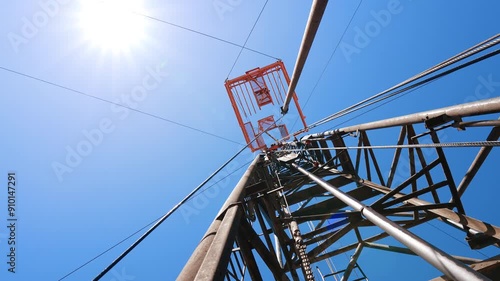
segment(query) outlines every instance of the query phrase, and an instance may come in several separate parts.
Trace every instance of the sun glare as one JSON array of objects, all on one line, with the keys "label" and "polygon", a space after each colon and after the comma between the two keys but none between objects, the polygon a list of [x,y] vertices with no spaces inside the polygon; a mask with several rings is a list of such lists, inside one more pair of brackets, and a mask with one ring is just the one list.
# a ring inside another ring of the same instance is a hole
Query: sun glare
[{"label": "sun glare", "polygon": [[145,37],[145,25],[144,18],[136,13],[142,10],[141,0],[83,0],[81,4],[80,24],[85,41],[89,43],[94,47],[97,47],[104,51],[109,51],[116,53],[128,52],[141,44]]}]

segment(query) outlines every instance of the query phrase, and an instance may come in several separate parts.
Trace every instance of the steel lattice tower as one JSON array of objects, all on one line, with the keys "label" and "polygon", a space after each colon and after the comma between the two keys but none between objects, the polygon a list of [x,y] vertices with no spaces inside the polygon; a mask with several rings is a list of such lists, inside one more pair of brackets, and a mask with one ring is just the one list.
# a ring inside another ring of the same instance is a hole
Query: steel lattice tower
[{"label": "steel lattice tower", "polygon": [[[314,0],[291,80],[281,62],[248,71],[245,75],[226,81],[226,89],[248,146],[253,151],[261,151],[248,168],[224,204],[179,276],[177,280],[242,280],[249,276],[253,280],[263,280],[263,272],[271,273],[275,280],[313,280],[318,276],[323,280],[368,280],[357,261],[365,248],[418,256],[445,274],[434,280],[500,280],[500,254],[483,261],[449,254],[410,231],[434,219],[462,231],[471,249],[500,246],[500,227],[467,215],[463,197],[475,189],[473,180],[494,147],[499,146],[500,128],[500,98],[487,99],[338,129],[291,139],[318,125],[423,85],[443,76],[498,54],[499,49],[478,57],[473,56],[500,43],[500,34],[496,35],[429,69],[391,88],[315,123],[307,127],[295,93],[295,89],[328,1]],[[281,113],[287,114],[292,99],[305,128],[289,136],[286,126],[275,115],[260,111],[275,101],[282,102]],[[450,158],[449,148],[462,150],[474,149],[475,156],[463,173],[457,167],[464,159]],[[344,269],[336,269],[331,262],[347,253],[352,254]],[[390,236],[405,246],[384,245],[378,241]],[[326,262],[330,271],[324,275],[316,265]],[[265,139],[266,135],[277,142],[268,146]],[[282,70],[284,79],[276,79],[275,74]],[[497,175],[491,174],[491,183]],[[287,81],[285,85],[275,81]]]},{"label": "steel lattice tower", "polygon": [[[467,258],[450,256],[407,230],[432,220],[438,220],[463,231],[471,248],[477,249],[492,245],[500,246],[500,228],[467,215],[462,199],[478,171],[500,136],[500,122],[489,114],[500,112],[500,98],[485,100],[358,125],[307,136],[298,141],[287,143],[282,149],[261,154],[251,164],[218,214],[180,275],[178,280],[239,280],[247,271],[252,280],[262,280],[261,270],[256,261],[257,255],[277,280],[312,280],[312,266],[316,263],[355,250],[346,269],[339,272],[343,280],[348,280],[350,274],[357,266],[357,259],[365,247],[416,255],[421,257],[440,270],[452,280],[488,280],[479,272],[483,272],[491,278],[500,276],[494,262],[482,262],[475,266],[476,271],[465,265],[478,262]],[[480,146],[479,151],[464,175],[454,173],[453,163],[448,161],[445,149],[450,146]],[[388,176],[382,173],[377,147],[371,145],[371,135],[378,134],[391,141],[393,158]],[[468,142],[440,143],[440,137],[448,131],[460,129],[465,140],[477,127],[489,127],[491,132],[480,142]],[[403,160],[407,162],[410,172],[407,177],[396,181],[396,170]],[[377,240],[390,236],[400,241],[406,248],[377,244]],[[377,235],[365,236],[363,229],[377,227],[383,231]],[[345,246],[340,248],[331,247],[333,243],[342,240]]]}]

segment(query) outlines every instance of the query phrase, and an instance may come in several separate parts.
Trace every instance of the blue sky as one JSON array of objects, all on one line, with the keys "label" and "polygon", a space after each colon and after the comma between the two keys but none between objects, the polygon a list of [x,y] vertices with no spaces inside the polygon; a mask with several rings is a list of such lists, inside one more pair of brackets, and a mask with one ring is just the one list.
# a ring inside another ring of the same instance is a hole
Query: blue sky
[{"label": "blue sky", "polygon": [[[122,51],[112,52],[87,39],[80,21],[84,3],[73,0],[36,1],[11,1],[1,10],[0,79],[2,84],[0,122],[2,134],[0,171],[5,175],[11,170],[17,173],[17,261],[15,274],[8,273],[5,261],[8,250],[5,227],[0,228],[0,280],[58,280],[98,254],[165,213],[241,147],[244,141],[223,85],[241,48],[138,15],[133,16],[143,27],[140,38],[132,38]],[[359,2],[340,0],[330,2],[296,91],[310,123],[385,89],[493,35],[498,32],[500,3],[496,1],[422,1],[400,0],[363,1],[334,56],[327,62]],[[224,179],[216,187],[187,204],[192,209],[178,211],[102,280],[174,280],[244,169]],[[243,45],[265,1],[232,0],[182,1],[143,0],[136,3],[140,13]],[[494,87],[478,96],[475,89],[485,79],[500,81],[499,58],[492,58],[430,84],[392,103],[348,122],[355,124],[499,95],[500,88]],[[310,1],[270,0],[247,43],[247,47],[283,60],[291,75],[309,11]],[[426,280],[441,274],[418,258],[366,250],[359,262],[371,280],[401,280],[394,276],[406,275],[404,280]],[[494,171],[493,161],[499,158],[495,149],[474,186],[465,195],[468,215],[499,225],[498,212],[494,209],[499,193],[487,176]],[[63,280],[90,280],[134,240],[129,240]],[[428,226],[415,231],[457,255],[468,253],[466,245]],[[271,58],[244,49],[229,78],[243,74],[247,70],[274,62]],[[223,176],[235,171],[254,157],[246,151],[223,172]],[[81,93],[135,108],[150,115],[123,109]],[[221,137],[215,137],[168,122],[165,118]],[[31,79],[20,73],[76,90],[80,93]],[[463,235],[444,226],[443,230],[463,242]],[[0,205],[6,211],[7,193],[0,192]],[[489,248],[480,251],[487,256],[498,254],[498,250]],[[462,156],[456,150],[449,153],[459,162]],[[7,212],[2,210],[1,225],[6,224]],[[334,122],[314,130],[327,130]],[[478,135],[482,140],[487,134],[481,131]],[[483,258],[482,254],[474,252],[475,258]],[[294,115],[285,120],[293,123]],[[322,79],[318,80],[326,65]]]}]

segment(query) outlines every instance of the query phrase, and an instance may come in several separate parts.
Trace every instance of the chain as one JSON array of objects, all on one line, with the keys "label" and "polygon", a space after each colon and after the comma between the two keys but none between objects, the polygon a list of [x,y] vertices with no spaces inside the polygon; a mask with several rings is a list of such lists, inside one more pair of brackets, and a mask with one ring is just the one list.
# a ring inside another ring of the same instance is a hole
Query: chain
[{"label": "chain", "polygon": [[310,263],[308,256],[306,252],[306,245],[302,244],[296,244],[296,248],[298,249],[298,253],[301,260],[301,264],[305,274],[305,277],[307,281],[313,281],[315,280],[312,271]]}]

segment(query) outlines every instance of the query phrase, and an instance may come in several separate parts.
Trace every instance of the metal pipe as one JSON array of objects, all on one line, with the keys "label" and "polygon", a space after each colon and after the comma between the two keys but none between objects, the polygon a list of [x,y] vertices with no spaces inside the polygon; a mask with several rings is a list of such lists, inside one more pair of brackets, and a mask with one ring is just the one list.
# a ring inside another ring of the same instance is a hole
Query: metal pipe
[{"label": "metal pipe", "polygon": [[486,280],[492,280],[475,271],[458,261],[448,254],[430,244],[419,237],[393,222],[359,201],[326,182],[321,178],[311,173],[292,162],[293,167],[300,172],[305,175],[331,193],[337,198],[361,213],[366,219],[372,222],[428,262],[442,272],[451,279],[461,281]]},{"label": "metal pipe", "polygon": [[413,114],[387,119],[343,128],[305,136],[304,138],[313,138],[322,137],[335,134],[336,133],[351,133],[359,131],[370,130],[418,123],[422,123],[429,119],[444,115],[454,118],[487,114],[500,112],[500,97],[496,97],[494,98],[488,99],[462,104]]},{"label": "metal pipe", "polygon": [[484,127],[495,126],[500,127],[500,120],[484,120],[482,121],[478,121],[460,122],[453,126],[457,128],[474,127]]},{"label": "metal pipe", "polygon": [[320,23],[328,2],[328,0],[314,0],[311,8],[307,24],[304,33],[299,51],[292,76],[291,80],[286,96],[284,104],[281,109],[283,114],[287,113],[289,108],[289,104],[295,91],[296,86],[299,79],[315,37],[317,31],[319,27]]},{"label": "metal pipe", "polygon": [[441,220],[445,223],[450,225],[450,226],[454,227],[459,230],[462,231],[466,232],[467,234],[476,235],[482,232],[480,232],[469,227],[465,227],[465,226],[459,223],[443,217],[444,218],[438,218]]},{"label": "metal pipe", "polygon": [[[464,231],[465,227],[477,232],[482,232],[496,238],[496,239],[500,239],[500,227],[484,222],[466,215],[457,213],[447,208],[442,208],[438,209],[427,209],[426,212],[431,213],[439,217],[443,218],[443,222],[454,222],[461,225],[461,229]],[[351,179],[356,182],[362,185],[383,193],[388,194],[392,192],[393,190],[384,186],[377,184],[367,180],[361,179],[356,179],[350,175],[343,175],[347,178]],[[433,204],[429,202],[418,198],[410,198],[404,201],[414,206],[428,206]],[[406,195],[399,193],[395,193],[392,197],[397,199],[406,196]]]},{"label": "metal pipe", "polygon": [[238,228],[242,213],[240,205],[237,204],[232,206],[227,210],[217,231],[209,249],[197,275],[196,275],[195,280],[224,280],[232,248],[235,238],[235,234]]},{"label": "metal pipe", "polygon": [[[416,254],[412,251],[407,248],[404,248],[395,246],[380,244],[368,242],[363,242],[364,246],[374,249],[392,252],[416,256]],[[471,264],[481,262],[481,260],[467,257],[457,256],[453,255],[454,258],[466,264]]]},{"label": "metal pipe", "polygon": [[281,251],[281,247],[279,239],[277,235],[274,235],[275,241],[275,251],[278,263],[279,264],[282,269],[283,267],[283,261]]},{"label": "metal pipe", "polygon": [[[313,263],[327,259],[347,252],[353,250],[357,247],[358,243],[357,242],[345,246],[340,248],[321,255],[314,256],[309,260]],[[403,227],[407,229],[420,225],[433,219],[433,218],[429,216],[421,219],[417,221],[412,221],[404,224]],[[374,242],[380,240],[389,236],[389,233],[383,232],[378,234],[364,239],[365,242]]]},{"label": "metal pipe", "polygon": [[341,280],[342,281],[347,281],[349,278],[355,266],[363,248],[363,243],[359,243],[352,257],[351,258],[346,270],[345,271]]},{"label": "metal pipe", "polygon": [[221,217],[228,209],[232,205],[241,200],[243,191],[248,179],[253,172],[257,163],[260,161],[260,155],[257,155],[244,174],[226,201],[215,219],[195,250],[179,275],[177,280],[194,280],[203,263],[212,244],[222,221]]}]

